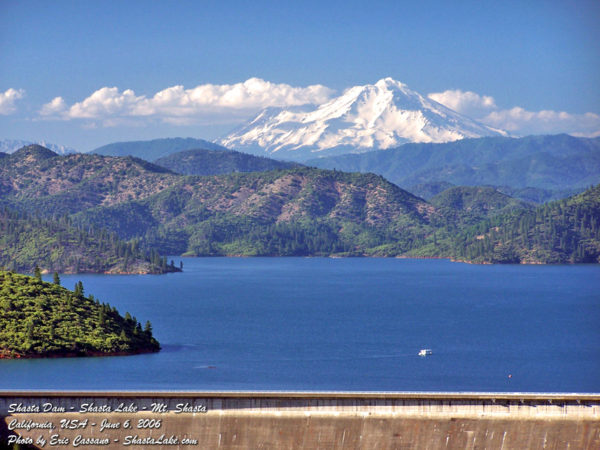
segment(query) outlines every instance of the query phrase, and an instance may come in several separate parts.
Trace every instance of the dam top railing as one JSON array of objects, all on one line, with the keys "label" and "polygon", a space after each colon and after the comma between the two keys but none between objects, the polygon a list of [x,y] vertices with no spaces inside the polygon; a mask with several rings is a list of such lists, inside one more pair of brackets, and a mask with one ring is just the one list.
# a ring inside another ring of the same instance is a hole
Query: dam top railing
[{"label": "dam top railing", "polygon": [[503,400],[514,401],[563,401],[572,402],[583,401],[600,402],[600,393],[576,393],[510,392],[421,392],[401,391],[397,392],[383,391],[269,391],[103,391],[86,390],[68,391],[32,390],[0,390],[0,398],[13,397],[44,398],[78,397],[91,398],[95,397],[110,398],[202,398],[242,398],[301,399],[362,399],[435,400],[480,400],[499,401]]}]

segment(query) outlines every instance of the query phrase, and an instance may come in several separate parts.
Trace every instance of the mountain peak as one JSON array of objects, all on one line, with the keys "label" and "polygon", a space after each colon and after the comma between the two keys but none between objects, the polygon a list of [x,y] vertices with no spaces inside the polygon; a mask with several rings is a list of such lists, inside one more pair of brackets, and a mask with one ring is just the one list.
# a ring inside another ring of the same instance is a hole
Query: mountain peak
[{"label": "mountain peak", "polygon": [[318,156],[392,148],[410,142],[446,142],[455,140],[502,134],[417,93],[401,82],[388,77],[371,84],[349,88],[342,95],[318,106],[306,106],[263,110],[255,117],[218,142],[226,147],[257,154],[269,153],[283,158],[301,161]]},{"label": "mountain peak", "polygon": [[216,144],[205,140],[187,137],[189,138],[165,138],[142,141],[136,141],[116,142],[94,149],[90,153],[108,156],[134,156],[148,161],[152,161],[181,151],[200,148],[211,150],[228,150]]},{"label": "mountain peak", "polygon": [[60,145],[53,144],[43,140],[36,141],[36,142],[24,140],[19,140],[5,139],[0,141],[0,152],[9,153],[13,153],[22,148],[30,145],[35,144],[51,150],[56,153],[60,155],[68,154],[73,153],[77,153],[75,149]]},{"label": "mountain peak", "polygon": [[405,84],[390,77],[386,77],[379,80],[374,85],[382,89],[404,88],[408,88]]},{"label": "mountain peak", "polygon": [[21,159],[23,158],[41,160],[50,158],[58,156],[58,154],[47,148],[37,144],[33,144],[31,145],[25,146],[14,152],[12,155],[13,158]]}]

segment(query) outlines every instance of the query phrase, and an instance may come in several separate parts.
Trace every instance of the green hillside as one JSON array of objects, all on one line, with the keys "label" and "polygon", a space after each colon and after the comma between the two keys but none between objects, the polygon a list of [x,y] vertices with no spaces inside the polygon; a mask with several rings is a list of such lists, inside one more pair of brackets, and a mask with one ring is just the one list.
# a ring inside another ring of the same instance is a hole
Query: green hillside
[{"label": "green hillside", "polygon": [[154,248],[162,254],[215,255],[298,255],[344,253],[349,254],[398,253],[417,246],[428,232],[430,217],[435,213],[432,206],[378,176],[370,174],[350,174],[304,167],[256,173],[239,173],[217,176],[183,176],[136,158],[78,154],[62,156],[36,148],[27,147],[0,161],[0,174],[5,194],[2,199],[5,205],[20,211],[36,211],[43,216],[68,215],[78,227],[102,229],[114,232],[122,239],[138,239],[145,248]]},{"label": "green hillside", "polygon": [[[45,261],[58,262],[56,250],[45,244],[53,242],[62,248],[70,248],[82,261],[85,246],[91,249],[90,261],[108,261],[119,267],[136,255],[144,256],[140,249],[155,249],[149,261],[165,270],[166,263],[157,254],[213,255],[353,255],[450,257],[472,261],[564,262],[590,260],[593,250],[574,250],[571,238],[561,244],[562,252],[557,257],[554,234],[531,232],[537,246],[526,254],[517,249],[518,258],[505,250],[516,246],[512,239],[495,244],[493,232],[486,241],[484,228],[516,227],[512,221],[535,214],[530,204],[519,201],[491,187],[458,186],[439,193],[428,202],[371,173],[351,173],[300,166],[288,169],[206,176],[183,175],[136,158],[93,155],[57,155],[45,149],[28,147],[0,160],[0,203],[23,214],[39,217],[59,224],[43,224],[50,232],[24,229],[22,222],[17,233],[8,228],[12,240],[3,260],[35,264],[32,255],[46,255]],[[113,232],[120,239],[134,242],[108,245],[106,239]],[[443,189],[445,181],[422,186],[431,193]],[[594,223],[590,220],[578,225],[583,236]],[[556,213],[547,219],[561,228]],[[62,229],[67,225],[77,231]],[[577,257],[570,256],[573,251],[578,251]],[[21,244],[21,235],[28,245]],[[84,231],[92,236],[83,238]],[[587,216],[596,217],[593,210]]]},{"label": "green hillside", "polygon": [[160,349],[159,343],[152,336],[152,327],[148,321],[145,328],[127,313],[125,318],[107,304],[103,304],[91,296],[85,298],[82,286],[79,282],[74,293],[56,284],[46,283],[37,278],[4,271],[0,271],[0,358],[15,358],[61,356],[94,356],[154,352]]},{"label": "green hillside", "polygon": [[442,192],[430,199],[430,203],[437,208],[439,212],[447,223],[456,226],[472,225],[484,219],[512,211],[521,210],[528,210],[534,208],[531,204],[515,199],[490,187],[457,186],[448,189]]},{"label": "green hillside", "polygon": [[168,169],[179,174],[190,175],[215,175],[239,172],[258,172],[299,167],[299,164],[276,160],[264,157],[255,156],[235,151],[225,150],[192,149],[172,154],[155,160],[154,164]]},{"label": "green hillside", "polygon": [[5,267],[18,272],[32,272],[37,265],[43,272],[78,273],[163,273],[180,270],[167,264],[166,259],[151,251],[148,252],[141,248],[138,241],[125,242],[118,239],[115,234],[89,227],[85,229],[73,225],[71,220],[67,215],[57,219],[33,217],[23,213],[8,210],[0,208],[0,267]]},{"label": "green hillside", "polygon": [[484,221],[462,232],[453,240],[454,254],[457,259],[475,262],[506,263],[581,263],[600,262],[600,184],[578,195],[567,199],[546,204],[533,210],[517,210],[512,213],[499,215]]},{"label": "green hillside", "polygon": [[163,253],[184,253],[188,255],[303,255],[339,253],[366,254],[379,251],[378,246],[385,245],[399,251],[415,246],[426,232],[434,208],[379,176],[368,174],[352,174],[308,168],[207,177],[182,177],[180,183],[146,199],[109,207],[92,208],[75,215],[74,219],[83,224],[90,223],[112,230],[127,238],[138,237]]}]

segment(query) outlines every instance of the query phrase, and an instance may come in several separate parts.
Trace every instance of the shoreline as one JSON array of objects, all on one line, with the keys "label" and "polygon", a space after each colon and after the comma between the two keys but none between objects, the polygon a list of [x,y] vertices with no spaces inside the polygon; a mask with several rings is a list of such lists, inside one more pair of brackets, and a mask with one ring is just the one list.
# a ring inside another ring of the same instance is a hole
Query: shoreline
[{"label": "shoreline", "polygon": [[573,265],[600,265],[600,261],[596,262],[583,263],[579,262],[567,262],[547,263],[536,261],[528,261],[504,263],[500,262],[492,262],[486,261],[478,262],[460,259],[456,259],[450,256],[424,256],[402,255],[357,255],[349,255],[332,254],[328,255],[195,255],[182,255],[178,256],[174,255],[177,258],[245,258],[249,259],[254,258],[328,258],[332,259],[361,258],[374,258],[389,259],[393,258],[400,259],[431,260],[447,260],[451,262],[475,265],[494,265],[498,266],[517,265],[531,266],[540,265],[548,266]]},{"label": "shoreline", "polygon": [[7,350],[0,351],[0,360],[16,360],[47,359],[70,358],[102,357],[123,356],[132,356],[141,354],[156,353],[160,352],[161,348],[156,349],[144,349],[132,352],[121,351],[115,352],[107,352],[93,351],[81,353],[71,352],[54,352],[46,354],[36,354],[26,355],[15,353],[17,354],[7,354]]}]

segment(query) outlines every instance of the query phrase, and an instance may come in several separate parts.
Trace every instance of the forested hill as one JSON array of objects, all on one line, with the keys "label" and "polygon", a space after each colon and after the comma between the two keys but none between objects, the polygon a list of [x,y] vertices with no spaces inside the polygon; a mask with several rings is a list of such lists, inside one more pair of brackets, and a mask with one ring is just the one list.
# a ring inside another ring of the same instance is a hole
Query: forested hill
[{"label": "forested hill", "polygon": [[504,263],[579,263],[600,262],[600,184],[576,196],[546,204],[533,210],[518,210],[511,213],[495,216],[461,233],[454,241],[454,251],[456,259],[477,262]]},{"label": "forested hill", "polygon": [[152,352],[160,350],[159,343],[152,337],[152,325],[148,321],[143,330],[140,323],[128,313],[123,317],[108,304],[101,303],[91,295],[85,298],[83,284],[77,283],[75,293],[58,285],[44,282],[39,278],[27,276],[0,270],[0,358],[15,358],[61,356],[95,356]]},{"label": "forested hill", "polygon": [[383,245],[394,248],[396,252],[415,246],[424,236],[435,208],[378,176],[370,174],[352,174],[308,168],[298,168],[289,170],[205,177],[182,177],[180,183],[148,198],[110,207],[91,208],[73,217],[82,223],[92,223],[116,231],[122,236],[129,238],[139,236],[163,253],[197,255],[324,255],[339,253],[363,255],[378,251],[376,247]]},{"label": "forested hill", "polygon": [[3,191],[2,202],[19,211],[36,211],[45,218],[69,215],[78,226],[84,229],[91,227],[113,231],[122,239],[138,239],[149,248],[154,248],[162,254],[217,255],[263,255],[368,254],[381,252],[381,246],[396,253],[412,248],[425,238],[434,207],[378,176],[370,174],[351,174],[305,167],[256,173],[240,173],[217,176],[184,176],[135,158],[79,154],[63,156],[39,149],[25,148],[0,161],[0,181]]},{"label": "forested hill", "polygon": [[172,154],[158,159],[153,162],[157,165],[163,167],[180,174],[189,175],[215,175],[239,172],[258,172],[299,167],[299,164],[272,159],[264,157],[255,156],[235,151],[223,150],[192,149]]},{"label": "forested hill", "polygon": [[447,223],[452,223],[457,226],[472,225],[479,222],[484,218],[488,218],[505,213],[518,210],[526,210],[533,209],[533,205],[508,196],[491,187],[486,187],[458,186],[456,187],[451,187],[431,198],[430,203],[438,209],[441,215]]},{"label": "forested hill", "polygon": [[95,273],[164,273],[181,270],[168,264],[165,257],[160,257],[156,251],[147,251],[139,246],[139,241],[123,242],[113,233],[91,227],[85,229],[74,226],[68,215],[58,219],[34,217],[21,212],[11,211],[3,207],[0,211],[0,266],[15,271],[32,273],[37,265],[43,272],[78,273],[90,272]]},{"label": "forested hill", "polygon": [[[570,213],[570,202],[557,211],[557,203],[532,211],[532,207],[488,187],[455,187],[440,193],[428,203],[375,174],[350,173],[305,167],[259,172],[206,176],[185,176],[136,158],[78,154],[61,156],[42,148],[25,148],[0,160],[0,202],[15,210],[56,222],[60,216],[59,225],[45,224],[48,228],[67,225],[77,230],[70,240],[74,253],[84,239],[81,232],[92,233],[90,241],[107,242],[93,229],[115,233],[122,240],[135,240],[139,248],[156,249],[150,262],[164,266],[156,254],[278,256],[338,255],[421,256],[448,257],[469,261],[528,262],[594,261],[594,239],[597,211],[578,196],[568,201],[583,203],[578,212]],[[122,267],[123,258],[133,258],[134,243],[111,246],[92,244],[92,261],[105,251],[98,260],[110,260],[110,255],[117,255],[116,267]],[[14,252],[6,260],[37,262],[30,257],[43,251],[19,244],[13,232]],[[24,238],[41,246],[52,238],[44,232],[20,228]],[[534,219],[537,225],[521,237],[523,244],[519,246],[515,236],[530,225]],[[55,250],[48,250],[50,261],[57,261]],[[69,231],[63,230],[56,236],[69,236]]]},{"label": "forested hill", "polygon": [[21,149],[5,158],[0,159],[0,200],[6,205],[12,205],[19,210],[26,206],[28,211],[37,211],[45,215],[61,215],[76,212],[94,206],[115,204],[134,199],[147,197],[173,185],[180,177],[166,169],[137,158],[129,157],[112,157],[89,154],[73,154],[62,156],[40,146],[32,145]]}]

